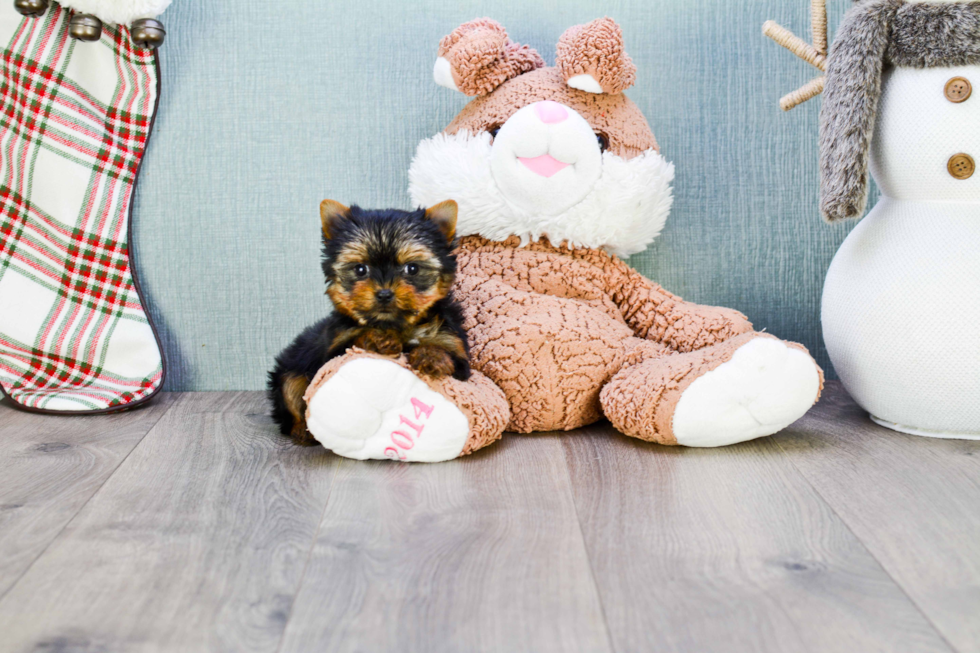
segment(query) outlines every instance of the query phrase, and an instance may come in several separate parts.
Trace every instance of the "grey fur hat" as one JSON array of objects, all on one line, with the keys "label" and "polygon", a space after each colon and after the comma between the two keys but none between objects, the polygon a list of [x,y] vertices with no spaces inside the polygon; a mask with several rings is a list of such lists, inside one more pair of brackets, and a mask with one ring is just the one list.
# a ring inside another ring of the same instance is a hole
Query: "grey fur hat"
[{"label": "grey fur hat", "polygon": [[932,4],[908,3],[903,0],[859,0],[845,16],[829,52],[823,103],[820,114],[820,134],[821,212],[827,221],[861,217],[866,207],[869,150],[881,92],[882,73],[886,65],[922,68],[980,64],[980,3]]}]

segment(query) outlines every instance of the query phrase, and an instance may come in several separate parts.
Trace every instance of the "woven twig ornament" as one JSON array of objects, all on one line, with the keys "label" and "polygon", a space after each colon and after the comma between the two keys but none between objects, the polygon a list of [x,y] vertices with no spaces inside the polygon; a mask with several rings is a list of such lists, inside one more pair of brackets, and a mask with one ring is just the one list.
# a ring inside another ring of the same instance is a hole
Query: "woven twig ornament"
[{"label": "woven twig ornament", "polygon": [[[822,72],[826,71],[826,59],[828,46],[826,0],[811,0],[811,18],[812,44],[807,43],[790,31],[771,20],[764,22],[763,33],[773,40]],[[824,88],[825,76],[821,75],[780,99],[780,108],[787,111],[821,94]]]}]

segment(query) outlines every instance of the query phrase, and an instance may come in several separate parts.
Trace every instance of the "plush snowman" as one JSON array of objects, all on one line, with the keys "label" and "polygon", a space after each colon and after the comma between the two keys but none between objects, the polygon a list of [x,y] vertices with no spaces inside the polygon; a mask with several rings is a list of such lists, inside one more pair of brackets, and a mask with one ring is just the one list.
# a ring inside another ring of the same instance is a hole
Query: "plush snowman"
[{"label": "plush snowman", "polygon": [[[75,10],[70,25],[70,34],[73,38],[84,41],[96,41],[100,39],[104,24],[129,25],[133,41],[139,46],[149,48],[159,47],[164,42],[165,32],[163,24],[156,19],[170,4],[173,0],[62,0],[58,4],[67,9]],[[14,5],[18,12],[28,17],[38,17],[46,12],[50,4],[50,0],[14,0]]]},{"label": "plush snowman", "polygon": [[[828,221],[860,217],[865,211],[868,166],[883,196],[846,239],[829,268],[823,295],[822,320],[827,349],[847,390],[878,424],[903,432],[929,436],[980,439],[980,174],[976,174],[980,141],[980,2],[863,0],[846,14],[825,62],[826,74],[820,129],[821,211]],[[805,48],[786,40],[786,46],[805,54]]]}]

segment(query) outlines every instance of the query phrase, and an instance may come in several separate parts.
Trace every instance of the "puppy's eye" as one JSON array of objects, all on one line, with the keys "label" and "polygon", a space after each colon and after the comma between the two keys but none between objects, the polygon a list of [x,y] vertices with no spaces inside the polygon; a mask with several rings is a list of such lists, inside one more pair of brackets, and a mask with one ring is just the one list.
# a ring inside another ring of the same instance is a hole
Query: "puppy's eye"
[{"label": "puppy's eye", "polygon": [[419,265],[414,263],[409,263],[404,266],[404,271],[406,275],[410,276],[414,276],[418,274],[420,270]]},{"label": "puppy's eye", "polygon": [[596,136],[598,143],[601,152],[605,152],[608,148],[609,144],[608,139],[604,134],[600,133],[596,133]]},{"label": "puppy's eye", "polygon": [[354,267],[354,274],[359,278],[363,278],[367,276],[368,270],[367,265],[359,264]]},{"label": "puppy's eye", "polygon": [[497,124],[492,126],[487,130],[493,140],[495,139],[502,125]]}]

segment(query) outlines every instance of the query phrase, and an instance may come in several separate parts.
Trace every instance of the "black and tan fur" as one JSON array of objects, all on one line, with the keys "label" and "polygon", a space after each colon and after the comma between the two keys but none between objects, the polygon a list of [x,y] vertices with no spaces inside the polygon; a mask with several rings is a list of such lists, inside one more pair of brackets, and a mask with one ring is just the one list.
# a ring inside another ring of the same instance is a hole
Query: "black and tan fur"
[{"label": "black and tan fur", "polygon": [[451,376],[466,381],[470,374],[468,344],[462,326],[462,314],[450,291],[457,266],[453,252],[457,207],[453,200],[412,212],[393,210],[367,210],[326,200],[320,205],[323,236],[323,269],[335,312],[303,331],[277,358],[275,368],[270,372],[269,393],[273,407],[272,414],[281,431],[303,444],[315,443],[306,430],[304,394],[314,375],[324,363],[353,347],[391,356],[405,354],[410,365],[425,377],[440,378]]}]

